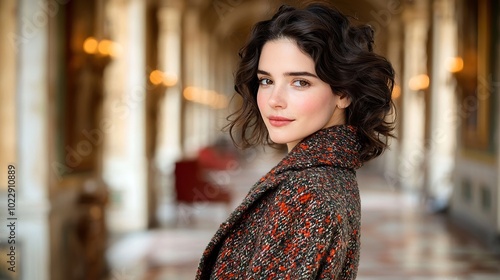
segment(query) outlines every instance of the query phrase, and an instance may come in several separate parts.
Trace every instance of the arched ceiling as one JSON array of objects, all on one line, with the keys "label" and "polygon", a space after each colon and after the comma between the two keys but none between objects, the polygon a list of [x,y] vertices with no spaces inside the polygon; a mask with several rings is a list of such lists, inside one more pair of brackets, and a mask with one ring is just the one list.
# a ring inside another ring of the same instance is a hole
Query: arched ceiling
[{"label": "arched ceiling", "polygon": [[[279,6],[283,3],[293,5],[302,4],[306,1],[290,0],[218,0],[206,2],[203,6],[202,17],[202,27],[208,32],[216,36],[228,51],[237,51],[243,44],[252,26],[258,21],[270,18]],[[348,15],[358,19],[360,23],[370,23],[376,30],[376,36],[375,40],[376,48],[376,52],[385,53],[386,43],[390,36],[387,28],[393,19],[400,16],[404,2],[411,0],[394,0],[390,1],[384,0],[331,0],[330,2],[340,10]],[[394,12],[398,10],[399,14]],[[200,0],[196,0],[199,4]]]}]

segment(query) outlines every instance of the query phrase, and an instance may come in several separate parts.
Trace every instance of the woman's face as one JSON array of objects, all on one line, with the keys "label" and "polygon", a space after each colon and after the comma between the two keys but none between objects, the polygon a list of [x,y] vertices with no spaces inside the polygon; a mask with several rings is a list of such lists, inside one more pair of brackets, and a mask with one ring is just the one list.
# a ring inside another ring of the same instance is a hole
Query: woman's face
[{"label": "woman's face", "polygon": [[272,141],[281,144],[287,144],[289,151],[300,141],[320,129],[345,123],[344,109],[349,103],[348,98],[341,98],[333,93],[329,85],[317,77],[314,62],[311,57],[300,50],[295,41],[284,38],[267,42],[263,47],[258,66],[258,73],[259,87],[257,97],[258,106]]}]

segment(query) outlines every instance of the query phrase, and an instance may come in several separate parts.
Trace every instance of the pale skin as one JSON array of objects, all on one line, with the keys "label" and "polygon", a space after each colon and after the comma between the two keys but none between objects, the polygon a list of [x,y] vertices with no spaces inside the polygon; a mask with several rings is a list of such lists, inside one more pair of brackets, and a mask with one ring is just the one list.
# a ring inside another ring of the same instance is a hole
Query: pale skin
[{"label": "pale skin", "polygon": [[285,38],[281,38],[264,44],[259,61],[258,70],[259,87],[257,97],[258,106],[272,142],[287,145],[288,151],[292,150],[302,139],[321,129],[337,125],[345,124],[345,109],[351,102],[348,97],[343,98],[333,93],[330,85],[319,78],[315,71],[315,64],[311,57],[299,49],[295,41]]}]

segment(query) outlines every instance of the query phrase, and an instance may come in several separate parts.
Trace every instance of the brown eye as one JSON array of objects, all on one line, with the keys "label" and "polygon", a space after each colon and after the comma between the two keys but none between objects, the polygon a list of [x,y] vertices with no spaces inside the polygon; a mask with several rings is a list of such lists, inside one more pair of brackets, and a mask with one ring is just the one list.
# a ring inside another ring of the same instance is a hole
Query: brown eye
[{"label": "brown eye", "polygon": [[272,81],[271,80],[266,78],[261,78],[263,79],[259,79],[259,84],[262,85],[271,85],[272,83]]},{"label": "brown eye", "polygon": [[304,80],[297,80],[293,82],[293,85],[296,87],[306,87],[310,85],[310,83],[308,81]]}]

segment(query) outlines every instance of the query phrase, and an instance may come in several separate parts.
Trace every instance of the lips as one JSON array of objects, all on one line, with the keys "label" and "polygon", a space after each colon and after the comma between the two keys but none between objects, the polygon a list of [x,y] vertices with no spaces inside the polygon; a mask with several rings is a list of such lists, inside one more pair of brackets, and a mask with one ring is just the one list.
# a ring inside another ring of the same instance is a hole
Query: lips
[{"label": "lips", "polygon": [[267,119],[269,119],[269,123],[273,126],[277,127],[281,127],[289,124],[294,121],[293,119],[289,119],[284,117],[276,116],[271,116]]}]

